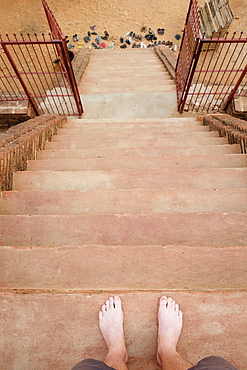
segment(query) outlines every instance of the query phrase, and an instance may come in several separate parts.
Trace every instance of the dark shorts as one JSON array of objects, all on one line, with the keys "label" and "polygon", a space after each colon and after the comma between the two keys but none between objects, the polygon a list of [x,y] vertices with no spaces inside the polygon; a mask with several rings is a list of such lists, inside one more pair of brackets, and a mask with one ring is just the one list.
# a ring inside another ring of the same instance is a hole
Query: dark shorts
[{"label": "dark shorts", "polygon": [[[211,356],[205,358],[198,362],[198,364],[188,369],[189,370],[237,370],[236,368],[223,358],[221,357],[215,356]],[[110,367],[104,363],[104,362],[92,359],[87,359],[83,361],[74,366],[72,370],[115,370],[114,368]]]},{"label": "dark shorts", "polygon": [[226,360],[224,358],[216,356],[211,356],[209,357],[203,358],[202,360],[198,362],[198,364],[188,369],[191,370],[238,370]]},{"label": "dark shorts", "polygon": [[79,363],[71,369],[74,370],[115,370],[114,368],[110,367],[104,363],[104,362],[92,359],[86,359]]}]

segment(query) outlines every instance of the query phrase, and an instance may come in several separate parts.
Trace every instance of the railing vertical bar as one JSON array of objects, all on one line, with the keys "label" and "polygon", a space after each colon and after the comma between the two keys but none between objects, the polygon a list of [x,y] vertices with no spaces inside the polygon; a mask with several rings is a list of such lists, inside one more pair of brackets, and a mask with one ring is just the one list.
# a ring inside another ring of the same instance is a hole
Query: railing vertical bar
[{"label": "railing vertical bar", "polygon": [[[33,93],[31,77],[29,76],[32,76],[32,72],[30,68],[30,64],[27,61],[25,57],[22,49],[19,43],[16,44],[20,52],[20,54],[24,60],[26,64],[29,74],[24,70],[23,71],[23,72],[28,83],[28,87],[29,93],[32,97],[35,102],[35,100],[33,96],[34,95]],[[11,45],[12,47],[13,52],[19,64],[19,66],[23,68],[23,64],[18,54],[15,49],[14,45]],[[34,80],[34,81],[35,86],[36,84],[37,92],[38,90],[40,95],[41,93],[38,86],[36,82],[36,80]],[[18,42],[17,35],[15,34],[13,35],[16,41]],[[23,34],[21,34],[20,35],[23,39]],[[32,93],[30,92],[31,90],[32,92]]]},{"label": "railing vertical bar", "polygon": [[[67,115],[69,114],[71,105],[70,96],[70,92],[68,89],[68,84],[66,76],[66,71],[62,65],[60,63],[59,68],[62,69],[61,76],[61,78],[63,85],[62,87],[61,82],[59,79],[57,79],[58,87],[59,85],[61,92],[63,87],[66,91],[68,98],[63,100],[59,96],[59,104],[61,105],[64,103],[66,106],[67,111]],[[57,50],[58,54],[56,55],[61,55],[60,51],[57,49],[61,47],[61,40],[58,46],[57,44],[55,49],[55,45],[53,45],[53,48],[55,55]]]},{"label": "railing vertical bar", "polygon": [[[66,99],[62,100],[62,104],[61,101],[61,97],[58,97],[59,104],[59,108],[61,105],[64,113],[65,111],[63,106],[63,102],[66,107],[67,111],[68,113],[69,111],[69,107],[68,109],[67,101]],[[68,95],[68,91],[66,87],[67,87],[67,83],[63,73],[61,73],[61,78],[64,85],[66,89]],[[62,87],[60,81],[60,80],[57,75],[58,74],[55,74],[58,87],[59,87],[60,91],[62,91]],[[57,50],[57,49],[53,43],[52,45],[54,54],[56,57],[56,58],[58,57]],[[47,45],[47,49],[50,59],[51,61],[52,59],[50,49],[49,49]],[[55,67],[53,63],[53,69],[55,72]],[[51,40],[51,34],[49,34],[50,38]],[[61,68],[60,65],[59,68]]]},{"label": "railing vertical bar", "polygon": [[[196,81],[194,83],[194,89],[191,96],[190,100],[188,104],[189,108],[191,105],[191,103],[194,95],[198,96],[197,97],[196,100],[198,99],[203,85],[206,77],[206,73],[204,72],[202,72],[204,69],[204,65],[206,62],[207,52],[209,48],[209,43],[208,43],[206,52],[205,52],[201,67],[199,71],[195,70],[195,73],[198,72],[198,76]],[[201,82],[201,85],[198,92],[194,94],[194,93],[196,89],[197,84],[199,81],[201,74],[202,73],[204,73],[204,76]],[[202,48],[204,44],[204,40],[201,40],[202,44]],[[192,109],[192,111],[194,111],[195,105],[194,105]]]},{"label": "railing vertical bar", "polygon": [[[224,72],[228,69],[233,56],[234,56],[236,50],[238,45],[239,44],[235,43],[235,47],[229,58],[228,62],[224,70],[222,70],[222,75],[222,76],[216,89],[216,94],[219,90],[219,92],[215,105],[216,107],[221,104],[218,104],[219,101],[223,102],[222,101],[224,100],[225,96],[229,94],[229,90],[230,88],[228,85],[228,89],[227,87],[227,83],[229,79],[230,75],[231,72],[228,72],[228,76],[225,81],[224,84],[220,90],[219,86],[220,86],[223,79],[226,75],[223,72]],[[225,55],[226,56],[230,53],[228,53],[232,44],[231,45],[230,41]],[[213,86],[215,82],[214,80],[213,84]],[[234,35],[232,36],[235,36],[235,32]],[[226,88],[227,88],[227,90],[225,90]],[[224,93],[224,89],[225,91]],[[223,59],[224,61],[224,58]]]},{"label": "railing vertical bar", "polygon": [[[45,66],[48,73],[48,75],[51,81],[51,85],[49,83],[48,78],[46,74],[44,74],[45,82],[46,80],[47,88],[45,89],[46,93],[49,89],[50,91],[50,86],[54,86],[53,85],[53,81],[51,77],[50,69],[47,63],[47,59],[44,54],[43,49],[41,46],[41,44],[38,44],[39,49],[40,53],[41,57],[42,55],[42,59],[44,62]],[[56,99],[55,98],[54,103],[57,112],[59,111],[57,105]],[[37,33],[36,35],[35,33],[35,37],[38,42],[38,40]],[[45,41],[44,34],[42,34],[43,38]],[[47,44],[43,44],[47,47],[48,49],[48,45]],[[51,58],[50,61],[53,65]]]},{"label": "railing vertical bar", "polygon": [[[8,66],[5,61],[5,57],[4,59],[1,55],[1,60],[3,61],[3,65],[6,69],[9,75],[11,76],[11,72]],[[16,91],[19,91],[19,87],[16,82],[16,79],[13,77],[11,77],[11,81],[12,80],[14,85],[16,89]],[[9,82],[9,78],[6,77],[6,79],[7,82],[10,88],[11,88],[11,83]],[[4,42],[2,38],[2,36],[0,36],[0,43],[2,43]],[[8,93],[12,96],[12,91],[7,89]],[[21,93],[21,95],[24,101],[28,99],[26,95],[25,98],[25,100]],[[16,98],[19,98],[17,94],[15,94]],[[9,60],[8,61],[10,64]],[[4,75],[6,76],[6,74]],[[13,70],[13,67],[12,68]]]},{"label": "railing vertical bar", "polygon": [[[247,72],[247,63],[243,71],[236,84],[234,88],[229,95],[223,107],[223,110],[226,110],[230,103],[230,102],[234,96],[238,88]],[[246,86],[246,83],[245,84]]]},{"label": "railing vertical bar", "polygon": [[30,93],[26,85],[21,76],[17,67],[7,47],[3,42],[2,45],[2,46],[9,60],[11,65],[15,72],[26,94],[30,103],[36,114],[37,115],[39,115],[39,112],[35,102]]},{"label": "railing vertical bar", "polygon": [[193,61],[193,65],[190,71],[190,75],[188,76],[188,80],[186,83],[186,90],[184,90],[184,92],[183,99],[179,108],[179,112],[182,113],[186,102],[189,91],[193,78],[195,70],[195,69],[197,65],[202,47],[202,43],[201,40],[198,40],[198,47]]},{"label": "railing vertical bar", "polygon": [[[214,86],[220,72],[216,72],[216,74],[214,78],[214,82],[213,84],[211,83],[210,85],[211,78],[213,78],[213,74],[214,74],[216,70],[221,71],[224,63],[224,58],[222,58],[222,61],[218,69],[216,67],[218,63],[219,57],[223,52],[225,43],[221,43],[220,45],[220,49],[218,54],[218,58],[216,58],[215,62],[213,67],[210,68],[212,71],[209,75],[208,80],[206,87],[206,90],[208,87],[212,87]],[[213,94],[208,94],[205,100],[204,105],[200,106],[203,111],[209,99],[209,102],[209,107],[210,107],[213,100],[213,98],[212,97],[210,101],[209,98],[211,97],[209,96]],[[230,45],[230,43],[225,53],[226,56],[229,49]],[[216,51],[216,49],[215,47],[213,53],[212,57],[213,57]],[[220,37],[220,33],[217,41],[215,38],[216,44]],[[209,67],[210,67],[211,62],[212,58],[210,60]],[[227,37],[227,33],[225,36],[225,40]],[[214,40],[212,36],[210,40]],[[219,88],[216,88],[216,92],[217,90]],[[209,109],[208,107],[207,112]]]},{"label": "railing vertical bar", "polygon": [[[36,57],[36,61],[34,62],[28,46],[26,45],[25,44],[26,50],[31,60],[33,61],[32,65],[37,75],[37,78],[38,82],[35,81],[37,80],[33,77],[33,73],[30,68],[29,66],[29,68],[32,78],[33,81],[37,88],[37,90],[39,93],[39,95],[43,95],[46,90],[44,87],[43,82],[39,73],[35,62],[37,62],[37,63],[43,72],[43,70],[40,62],[40,58],[37,55],[36,50],[34,44],[31,44],[31,47]],[[28,39],[31,41],[30,34],[27,34]],[[24,38],[23,35],[21,35],[23,40],[24,42]],[[36,95],[34,91],[33,89],[33,94]],[[40,110],[41,109],[40,107],[40,103],[39,106]],[[36,99],[38,98],[35,95]],[[25,59],[26,65],[27,63]],[[39,85],[40,82],[40,87]]]}]

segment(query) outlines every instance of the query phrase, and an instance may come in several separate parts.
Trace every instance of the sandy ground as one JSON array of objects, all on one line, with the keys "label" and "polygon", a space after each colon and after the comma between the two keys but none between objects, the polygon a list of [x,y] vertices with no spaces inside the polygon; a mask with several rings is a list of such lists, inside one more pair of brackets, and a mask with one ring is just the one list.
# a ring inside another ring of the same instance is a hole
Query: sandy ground
[{"label": "sandy ground", "polygon": [[[183,28],[189,3],[189,0],[125,0],[121,2],[118,0],[92,1],[80,0],[47,0],[48,4],[64,33],[72,41],[73,34],[78,34],[79,38],[79,42],[83,42],[83,38],[90,29],[91,25],[96,24],[95,31],[102,35],[106,30],[112,37],[113,41],[119,40],[119,37],[130,31],[139,33],[142,26],[150,27],[156,34],[158,28],[165,28],[164,36],[157,37],[160,41],[172,41],[175,45],[179,46],[179,42],[173,37],[177,34],[182,35]],[[48,32],[49,29],[42,6],[41,0],[0,0],[1,17],[0,30],[1,34],[17,32],[28,33],[37,33]],[[235,17],[230,29],[230,33],[236,29],[238,31],[247,31],[247,0],[229,0]],[[75,49],[82,46],[75,44]],[[199,3],[203,4],[205,0],[200,0]]]}]

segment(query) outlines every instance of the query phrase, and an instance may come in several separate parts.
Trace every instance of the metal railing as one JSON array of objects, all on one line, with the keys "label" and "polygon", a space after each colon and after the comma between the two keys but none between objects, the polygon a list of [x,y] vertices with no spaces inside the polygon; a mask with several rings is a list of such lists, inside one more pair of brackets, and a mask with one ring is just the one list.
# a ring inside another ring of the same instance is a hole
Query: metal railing
[{"label": "metal railing", "polygon": [[69,116],[70,115],[81,116],[83,109],[68,51],[65,37],[62,32],[50,10],[45,0],[42,0],[49,24],[51,29],[51,33],[47,35],[42,34],[41,36],[28,34],[24,36],[23,34],[10,36],[11,35],[0,36],[0,101],[28,101],[32,107],[36,115],[52,113]]},{"label": "metal railing", "polygon": [[184,110],[202,112],[216,112],[222,109],[226,109],[233,97],[238,96],[247,96],[246,79],[247,51],[247,38],[243,37],[243,32],[239,35],[233,34],[231,38],[227,32],[223,38],[219,32],[216,39],[213,34],[211,38],[204,38],[200,28],[200,24],[198,16],[197,0],[191,0],[185,25],[184,32],[176,68],[176,80],[178,109],[181,114]]}]

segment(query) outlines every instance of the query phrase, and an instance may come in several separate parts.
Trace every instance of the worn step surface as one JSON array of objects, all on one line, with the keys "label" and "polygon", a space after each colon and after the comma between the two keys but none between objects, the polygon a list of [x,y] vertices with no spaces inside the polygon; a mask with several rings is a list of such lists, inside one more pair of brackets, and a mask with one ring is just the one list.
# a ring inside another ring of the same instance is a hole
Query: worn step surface
[{"label": "worn step surface", "polygon": [[[179,245],[147,245],[135,246],[123,245],[119,246],[101,245],[62,246],[57,249],[48,245],[44,248],[16,247],[0,247],[2,268],[0,272],[2,289],[43,289],[101,291],[115,290],[134,291],[169,290],[188,291],[215,291],[219,290],[230,291],[238,289],[245,290],[246,286],[245,274],[246,266],[247,249],[241,246],[217,248],[206,246],[202,248]],[[6,278],[5,269],[9,272]],[[229,280],[229,271],[232,276]],[[145,271],[145,279],[142,272]],[[156,261],[154,264],[149,261]]]},{"label": "worn step surface", "polygon": [[47,143],[46,148],[58,150],[59,149],[72,149],[95,148],[124,148],[152,146],[165,147],[173,146],[188,147],[193,147],[207,145],[216,145],[227,144],[227,138],[216,137],[210,138],[212,137],[203,137],[199,136],[186,140],[186,137],[175,138],[171,139],[162,139],[159,137],[151,139],[135,139],[131,140],[131,139],[116,140],[112,139],[95,141],[96,140],[79,141],[54,141]]},{"label": "worn step surface", "polygon": [[101,170],[89,171],[25,171],[26,172],[19,171],[14,174],[13,190],[78,190],[101,189],[123,189],[140,188],[144,189],[157,188],[161,189],[168,188],[210,188],[214,189],[221,188],[238,188],[247,186],[247,168],[212,168],[208,169],[198,169],[176,170],[167,169],[147,170],[119,170],[105,171]]},{"label": "worn step surface", "polygon": [[166,156],[160,157],[156,156],[146,157],[144,162],[142,156],[128,157],[120,157],[114,158],[106,157],[78,159],[79,158],[66,158],[66,155],[61,159],[44,159],[39,161],[35,160],[28,160],[27,169],[32,171],[43,170],[76,170],[74,171],[90,170],[137,169],[158,169],[167,168],[174,169],[217,168],[246,167],[247,163],[245,156],[241,155],[234,155],[228,154],[230,155],[186,156]]},{"label": "worn step surface", "polygon": [[109,148],[99,148],[73,149],[67,149],[61,148],[57,150],[53,149],[48,149],[41,151],[37,153],[37,159],[46,159],[73,158],[95,158],[108,157],[113,158],[117,157],[144,156],[170,156],[183,155],[188,156],[199,155],[203,155],[236,154],[240,154],[240,146],[237,144],[232,145],[224,144],[222,145],[212,145],[192,147],[169,146],[169,147],[145,147],[117,148],[113,149]]},{"label": "worn step surface", "polygon": [[176,140],[178,141],[183,140],[189,136],[191,140],[192,139],[198,138],[199,140],[203,138],[219,138],[218,132],[190,132],[189,134],[185,132],[165,132],[159,131],[161,132],[143,132],[139,137],[138,133],[133,138],[133,133],[127,133],[125,132],[120,134],[118,133],[101,133],[87,134],[83,133],[79,134],[79,133],[73,134],[75,133],[56,135],[53,139],[54,142],[79,141],[85,142],[90,141],[108,141],[112,140],[119,141],[127,141],[132,139],[145,141],[148,140],[157,140],[157,136],[159,137],[159,141],[163,141],[168,140],[172,141]]},{"label": "worn step surface", "polygon": [[[155,117],[159,118],[170,117],[174,114],[177,114],[176,95],[176,91],[172,86],[170,91],[154,91],[154,86],[152,83],[150,91],[132,92],[131,88],[129,92],[125,91],[109,91],[106,93],[95,93],[89,90],[85,94],[85,90],[81,96],[85,112],[83,115],[84,118],[95,118],[93,119],[104,118],[150,118]],[[79,92],[83,87],[79,87]]]},{"label": "worn step surface", "polygon": [[246,246],[247,242],[247,213],[239,213],[235,212],[229,213],[225,212],[223,213],[166,213],[160,214],[156,213],[150,214],[94,214],[72,215],[4,215],[0,216],[2,238],[0,242],[2,246],[50,246],[94,244],[119,245],[153,245],[157,244],[170,245],[214,246],[218,247],[229,246]]},{"label": "worn step surface", "polygon": [[[4,338],[2,364],[8,364],[8,369],[15,369],[18,362],[18,369],[37,369],[41,367],[45,369],[54,369],[58,368],[69,369],[84,358],[95,358],[103,361],[107,351],[98,327],[98,313],[103,303],[110,295],[114,295],[117,291],[93,292],[60,291],[51,293],[42,290],[36,294],[24,289],[22,294],[1,293],[0,297],[1,301],[0,309],[4,319],[2,323],[2,332]],[[245,310],[246,303],[246,293],[241,291],[217,292],[182,292],[161,290],[149,292],[118,292],[123,302],[123,308],[125,315],[125,327],[126,339],[129,356],[129,369],[137,369],[156,370],[160,369],[156,362],[157,322],[157,310],[159,297],[163,294],[173,297],[180,305],[181,309],[185,312],[183,330],[178,347],[179,353],[193,364],[197,363],[201,358],[215,353],[226,358],[240,370],[246,370],[247,358],[244,344],[245,340],[243,328],[247,326]]]},{"label": "worn step surface", "polygon": [[49,214],[58,215],[69,214],[98,213],[139,213],[196,212],[245,212],[247,209],[247,192],[246,188],[205,189],[184,189],[173,188],[169,189],[157,189],[115,190],[61,191],[12,191],[11,193],[5,192],[1,193],[0,214],[37,214],[42,215]]}]

